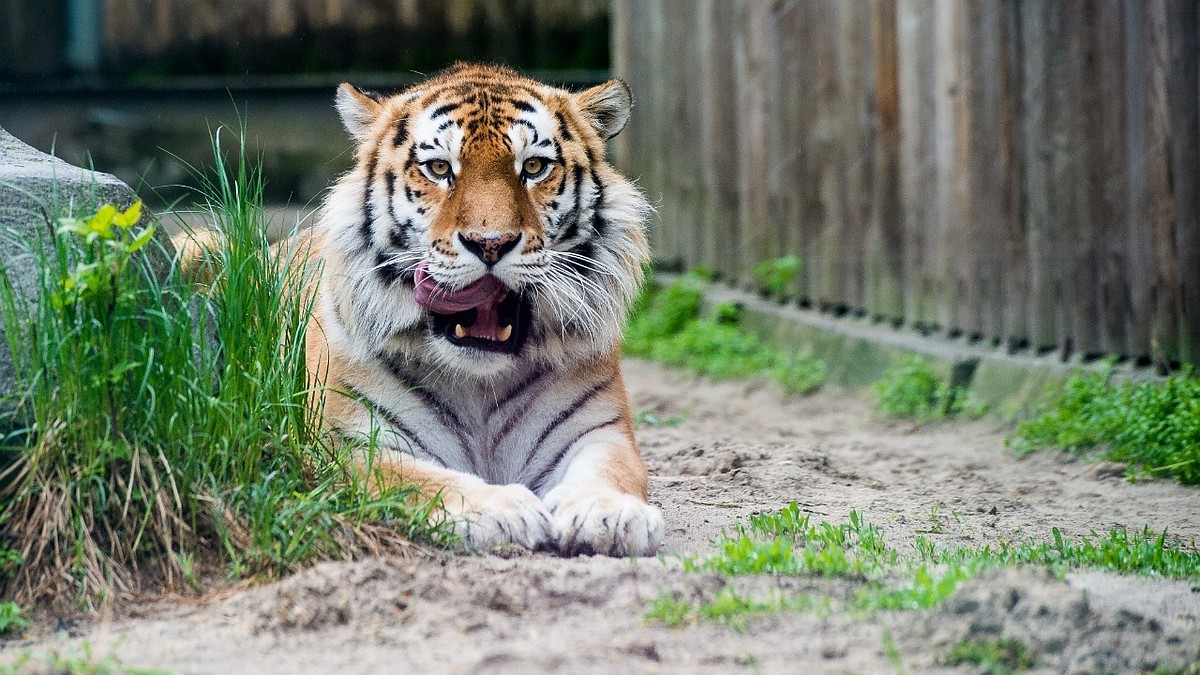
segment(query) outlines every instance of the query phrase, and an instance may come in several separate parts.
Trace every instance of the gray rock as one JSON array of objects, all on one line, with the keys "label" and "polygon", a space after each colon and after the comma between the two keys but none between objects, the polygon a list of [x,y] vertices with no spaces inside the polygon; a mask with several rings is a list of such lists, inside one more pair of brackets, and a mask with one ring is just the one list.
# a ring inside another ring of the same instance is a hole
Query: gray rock
[{"label": "gray rock", "polygon": [[[24,243],[53,233],[58,218],[69,215],[80,217],[92,214],[100,206],[110,202],[123,210],[139,198],[131,188],[113,176],[76,167],[30,147],[0,127],[0,256],[17,291],[23,293],[34,291],[37,286],[33,262]],[[15,384],[10,350],[0,321],[0,396],[11,393]],[[154,246],[156,267],[164,271],[172,253],[167,237],[156,237],[158,246]],[[147,211],[143,219],[151,217]]]}]

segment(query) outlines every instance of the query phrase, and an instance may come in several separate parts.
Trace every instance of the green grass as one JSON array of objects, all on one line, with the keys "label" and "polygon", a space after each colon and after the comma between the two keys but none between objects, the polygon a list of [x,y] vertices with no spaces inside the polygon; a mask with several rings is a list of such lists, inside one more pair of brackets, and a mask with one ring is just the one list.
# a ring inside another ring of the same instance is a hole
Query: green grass
[{"label": "green grass", "polygon": [[1028,647],[1019,640],[1011,638],[1002,638],[992,641],[973,642],[965,640],[955,645],[943,660],[944,665],[951,666],[970,664],[981,666],[981,672],[989,675],[1009,675],[1027,670],[1034,666],[1034,659]]},{"label": "green grass", "polygon": [[95,654],[91,645],[85,641],[78,653],[62,653],[56,650],[46,652],[35,655],[28,652],[19,653],[10,663],[0,665],[0,675],[14,675],[31,672],[60,673],[64,675],[167,675],[167,671],[124,666],[112,652],[102,656]]},{"label": "green grass", "polygon": [[796,256],[785,256],[780,258],[764,261],[755,265],[754,272],[761,293],[774,296],[783,296],[787,291],[788,287],[803,269],[802,260]]},{"label": "green grass", "polygon": [[1102,372],[1073,376],[1041,416],[1021,423],[1009,443],[1019,451],[1026,452],[1046,448],[1063,448],[1076,452],[1097,451],[1104,459],[1128,463],[1133,474],[1141,473],[1174,478],[1185,484],[1200,485],[1200,380],[1189,371],[1172,376],[1162,382],[1111,383],[1111,366]]},{"label": "green grass", "polygon": [[138,590],[147,578],[159,587],[195,586],[200,563],[234,576],[282,574],[314,560],[336,557],[401,536],[438,541],[446,533],[426,523],[435,504],[410,505],[414,492],[400,485],[371,491],[350,444],[337,442],[317,430],[322,392],[310,390],[306,377],[304,332],[311,310],[301,250],[292,261],[269,253],[262,204],[262,176],[248,161],[243,140],[228,165],[216,132],[213,173],[202,176],[201,204],[225,238],[213,255],[220,264],[211,288],[198,288],[170,264],[133,209],[122,213],[108,207],[60,220],[52,235],[22,242],[39,273],[33,293],[14,284],[8,268],[0,269],[0,302],[20,388],[9,400],[14,430],[6,439],[0,506],[0,539],[20,557],[2,576],[4,596],[25,603],[72,600],[78,607],[95,608],[117,593]]},{"label": "green grass", "polygon": [[0,635],[7,636],[19,633],[30,627],[29,621],[25,618],[23,610],[20,605],[14,602],[0,602]]},{"label": "green grass", "polygon": [[893,417],[928,421],[950,417],[979,417],[985,412],[981,407],[968,401],[966,389],[959,387],[952,387],[949,382],[937,374],[923,358],[917,355],[911,355],[902,359],[895,365],[885,371],[881,377],[873,386],[879,409],[887,415]]},{"label": "green grass", "polygon": [[732,588],[727,587],[720,590],[714,599],[706,603],[694,604],[670,594],[664,594],[655,600],[646,616],[647,620],[658,622],[673,628],[681,628],[705,621],[726,625],[739,631],[746,630],[748,620],[754,617],[785,611],[806,611],[814,608],[813,601],[806,596],[790,596],[779,594],[769,600],[763,601],[741,593]]},{"label": "green grass", "polygon": [[776,380],[789,392],[805,394],[818,390],[825,383],[826,371],[825,364],[808,354],[782,351],[738,326],[738,311],[735,306],[725,305],[717,308],[715,319],[702,318],[700,314],[703,280],[694,275],[682,279],[665,288],[657,288],[650,284],[636,304],[626,329],[624,348],[626,354],[645,357],[674,366],[686,367],[697,373],[720,379],[744,378],[765,376]]},{"label": "green grass", "polygon": [[1100,569],[1125,574],[1189,579],[1200,575],[1200,553],[1193,544],[1170,541],[1165,531],[1115,529],[1070,539],[1054,527],[1050,541],[1029,540],[976,547],[941,548],[925,536],[918,536],[911,550],[898,550],[887,543],[882,531],[853,510],[845,523],[813,522],[794,502],[778,512],[754,515],[713,541],[710,554],[681,558],[685,571],[735,577],[758,575],[850,579],[858,584],[846,598],[785,596],[765,601],[743,598],[738,603],[725,596],[693,605],[673,596],[662,596],[652,609],[648,617],[677,627],[704,618],[732,625],[750,616],[779,610],[839,606],[854,613],[932,608],[951,596],[961,584],[988,568],[1041,565],[1061,574],[1076,568]]}]

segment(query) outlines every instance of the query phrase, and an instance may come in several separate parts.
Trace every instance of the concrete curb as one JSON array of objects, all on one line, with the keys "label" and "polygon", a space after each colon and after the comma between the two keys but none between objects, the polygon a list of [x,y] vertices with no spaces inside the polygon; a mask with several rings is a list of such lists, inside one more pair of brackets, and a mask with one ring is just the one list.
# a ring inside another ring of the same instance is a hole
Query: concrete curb
[{"label": "concrete curb", "polygon": [[[868,319],[841,318],[783,303],[715,283],[705,285],[702,306],[706,315],[711,315],[719,304],[733,304],[740,308],[740,326],[783,349],[810,352],[827,364],[829,383],[854,389],[867,387],[880,378],[884,372],[908,355],[918,354],[954,386],[965,387],[971,401],[986,406],[989,415],[1007,420],[1024,419],[1035,413],[1076,373],[1101,371],[1102,363],[1064,362],[1055,355],[1011,354],[1002,349],[985,347],[965,340],[923,335],[914,331],[894,328]],[[1122,367],[1114,370],[1114,378],[1133,380],[1156,379],[1151,370]],[[669,284],[680,277],[674,275],[656,274],[658,283]]]}]

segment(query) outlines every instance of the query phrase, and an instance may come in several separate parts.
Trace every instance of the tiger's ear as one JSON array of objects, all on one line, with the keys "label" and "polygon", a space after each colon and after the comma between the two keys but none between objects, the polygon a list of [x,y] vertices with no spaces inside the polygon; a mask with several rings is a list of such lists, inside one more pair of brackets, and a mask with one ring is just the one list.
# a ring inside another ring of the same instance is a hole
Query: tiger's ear
[{"label": "tiger's ear", "polygon": [[350,135],[356,140],[360,141],[365,140],[370,126],[378,116],[381,109],[381,99],[377,94],[362,91],[350,83],[342,83],[337,90],[336,101],[336,107],[343,123]]},{"label": "tiger's ear", "polygon": [[614,79],[603,84],[588,89],[575,95],[575,101],[578,107],[602,138],[606,140],[616,136],[624,127],[629,119],[632,105],[632,98],[629,88],[622,80]]}]

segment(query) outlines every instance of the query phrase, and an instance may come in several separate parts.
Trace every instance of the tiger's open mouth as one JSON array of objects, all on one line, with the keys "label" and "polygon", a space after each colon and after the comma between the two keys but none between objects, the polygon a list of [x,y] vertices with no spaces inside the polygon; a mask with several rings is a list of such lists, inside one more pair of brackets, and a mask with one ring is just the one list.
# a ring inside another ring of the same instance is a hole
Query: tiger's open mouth
[{"label": "tiger's open mouth", "polygon": [[515,354],[523,343],[529,318],[529,309],[519,293],[510,289],[492,275],[487,275],[461,289],[450,289],[438,283],[426,272],[426,263],[422,263],[416,270],[414,297],[418,304],[429,310],[432,320],[432,330],[457,346],[500,353]]}]

